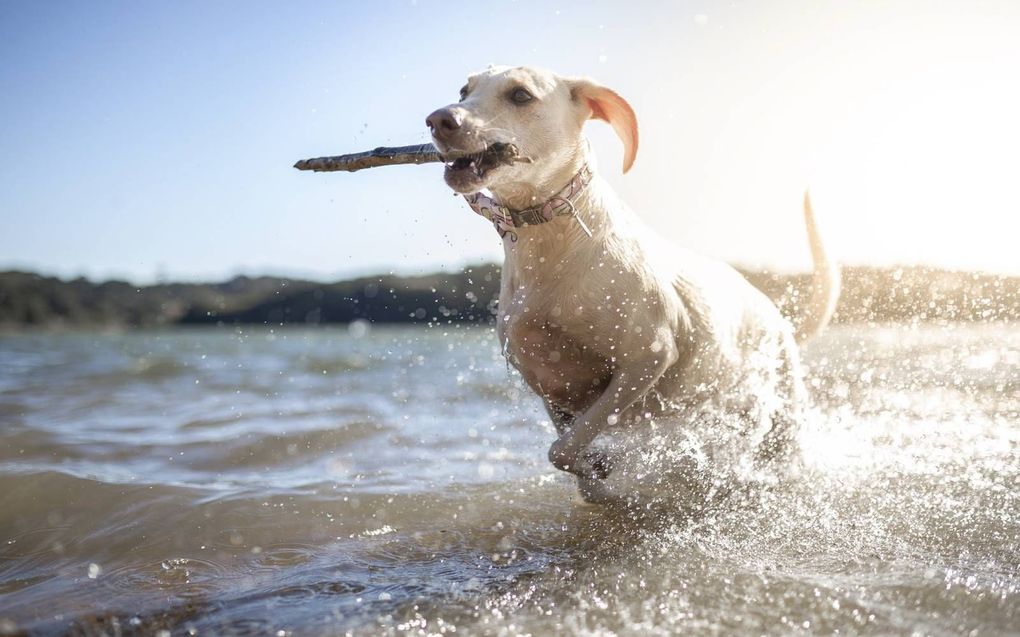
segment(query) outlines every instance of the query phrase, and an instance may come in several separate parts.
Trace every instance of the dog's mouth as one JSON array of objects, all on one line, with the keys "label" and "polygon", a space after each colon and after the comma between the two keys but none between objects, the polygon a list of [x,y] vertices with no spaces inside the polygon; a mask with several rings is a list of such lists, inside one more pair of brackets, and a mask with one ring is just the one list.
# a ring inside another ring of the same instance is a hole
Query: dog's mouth
[{"label": "dog's mouth", "polygon": [[481,183],[488,173],[501,166],[510,165],[520,162],[529,162],[530,160],[521,156],[517,147],[513,144],[502,142],[496,142],[486,146],[484,150],[473,153],[465,153],[454,151],[446,152],[445,157],[446,161],[445,176],[448,183],[456,189]]}]

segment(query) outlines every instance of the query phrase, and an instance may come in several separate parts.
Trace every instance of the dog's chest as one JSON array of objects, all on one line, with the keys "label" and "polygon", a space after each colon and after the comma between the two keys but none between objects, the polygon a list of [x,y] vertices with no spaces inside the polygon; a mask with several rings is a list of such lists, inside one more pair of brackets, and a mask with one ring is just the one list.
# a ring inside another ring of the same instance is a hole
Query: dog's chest
[{"label": "dog's chest", "polygon": [[518,369],[529,386],[537,393],[556,406],[572,410],[583,409],[602,393],[612,373],[609,362],[570,328],[545,318],[520,317],[516,320],[511,320],[504,334],[508,359]]},{"label": "dog's chest", "polygon": [[505,264],[499,304],[500,312],[498,327],[508,360],[519,372],[532,390],[559,408],[576,412],[587,408],[604,390],[613,374],[610,360],[612,344],[598,335],[605,331],[600,323],[603,319],[604,286],[598,276],[577,277],[571,274],[578,260],[586,261],[577,249],[542,257],[539,252],[523,254],[523,248],[539,249],[528,243],[509,254]]}]

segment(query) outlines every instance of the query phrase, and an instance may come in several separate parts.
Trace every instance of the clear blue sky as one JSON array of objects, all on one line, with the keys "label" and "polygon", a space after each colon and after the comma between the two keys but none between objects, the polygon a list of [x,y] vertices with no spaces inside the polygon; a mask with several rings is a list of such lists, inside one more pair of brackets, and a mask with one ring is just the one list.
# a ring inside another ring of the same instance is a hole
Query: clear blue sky
[{"label": "clear blue sky", "polygon": [[392,167],[353,174],[305,174],[289,168],[299,158],[427,141],[423,118],[434,108],[454,100],[465,75],[490,63],[539,65],[572,75],[589,75],[615,88],[633,103],[642,125],[642,147],[631,175],[617,175],[620,149],[608,128],[593,123],[589,129],[604,171],[649,224],[681,244],[740,263],[795,270],[808,264],[797,207],[803,186],[811,185],[835,246],[850,263],[915,263],[1018,272],[1020,107],[1020,2],[842,2],[450,2],[0,2],[0,268],[27,268],[67,276],[214,279],[237,273],[281,273],[325,279],[375,271],[415,272],[500,257],[497,235],[445,189],[439,166]]}]

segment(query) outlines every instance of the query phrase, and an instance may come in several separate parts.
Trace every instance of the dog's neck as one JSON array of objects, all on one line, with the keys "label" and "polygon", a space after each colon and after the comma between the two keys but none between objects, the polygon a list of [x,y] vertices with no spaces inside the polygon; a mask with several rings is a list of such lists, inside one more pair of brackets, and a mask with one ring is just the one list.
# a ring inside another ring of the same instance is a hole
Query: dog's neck
[{"label": "dog's neck", "polygon": [[586,142],[580,139],[574,146],[563,153],[561,157],[549,158],[556,167],[532,182],[511,182],[491,187],[490,191],[499,203],[511,209],[522,210],[538,207],[562,191],[564,187],[589,161],[589,150]]},{"label": "dog's neck", "polygon": [[[614,221],[607,208],[607,199],[615,196],[596,174],[572,202],[575,216],[563,216],[546,223],[526,227],[519,230],[514,240],[504,236],[505,269],[519,283],[538,278],[552,276],[575,256],[597,249],[612,231]],[[516,208],[515,203],[522,209],[540,205],[556,195],[587,166],[594,170],[594,160],[585,144],[579,144],[577,151],[555,171],[555,175],[537,185],[513,184],[491,190],[502,205]]]}]

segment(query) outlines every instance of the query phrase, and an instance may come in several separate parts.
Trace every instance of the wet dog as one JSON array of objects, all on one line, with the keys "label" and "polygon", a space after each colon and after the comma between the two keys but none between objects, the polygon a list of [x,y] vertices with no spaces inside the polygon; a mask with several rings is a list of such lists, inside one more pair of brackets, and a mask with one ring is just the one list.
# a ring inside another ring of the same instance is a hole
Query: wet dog
[{"label": "wet dog", "polygon": [[[458,101],[434,111],[426,120],[436,146],[448,159],[444,181],[497,228],[505,248],[497,321],[499,338],[510,361],[544,402],[559,435],[549,450],[549,460],[558,468],[576,475],[582,496],[596,503],[609,498],[604,482],[613,468],[612,458],[591,445],[607,429],[642,428],[664,414],[733,394],[744,378],[755,376],[754,393],[770,397],[736,400],[747,426],[739,435],[750,440],[760,456],[774,456],[790,443],[803,393],[797,343],[825,328],[838,296],[838,272],[826,257],[806,199],[805,214],[814,263],[813,292],[793,326],[768,298],[727,265],[669,245],[650,232],[597,174],[582,128],[589,119],[608,121],[623,143],[623,172],[630,170],[638,150],[638,124],[632,107],[616,92],[587,79],[568,78],[533,68],[492,67],[467,79]],[[511,143],[527,161],[500,162],[491,149]]]}]

